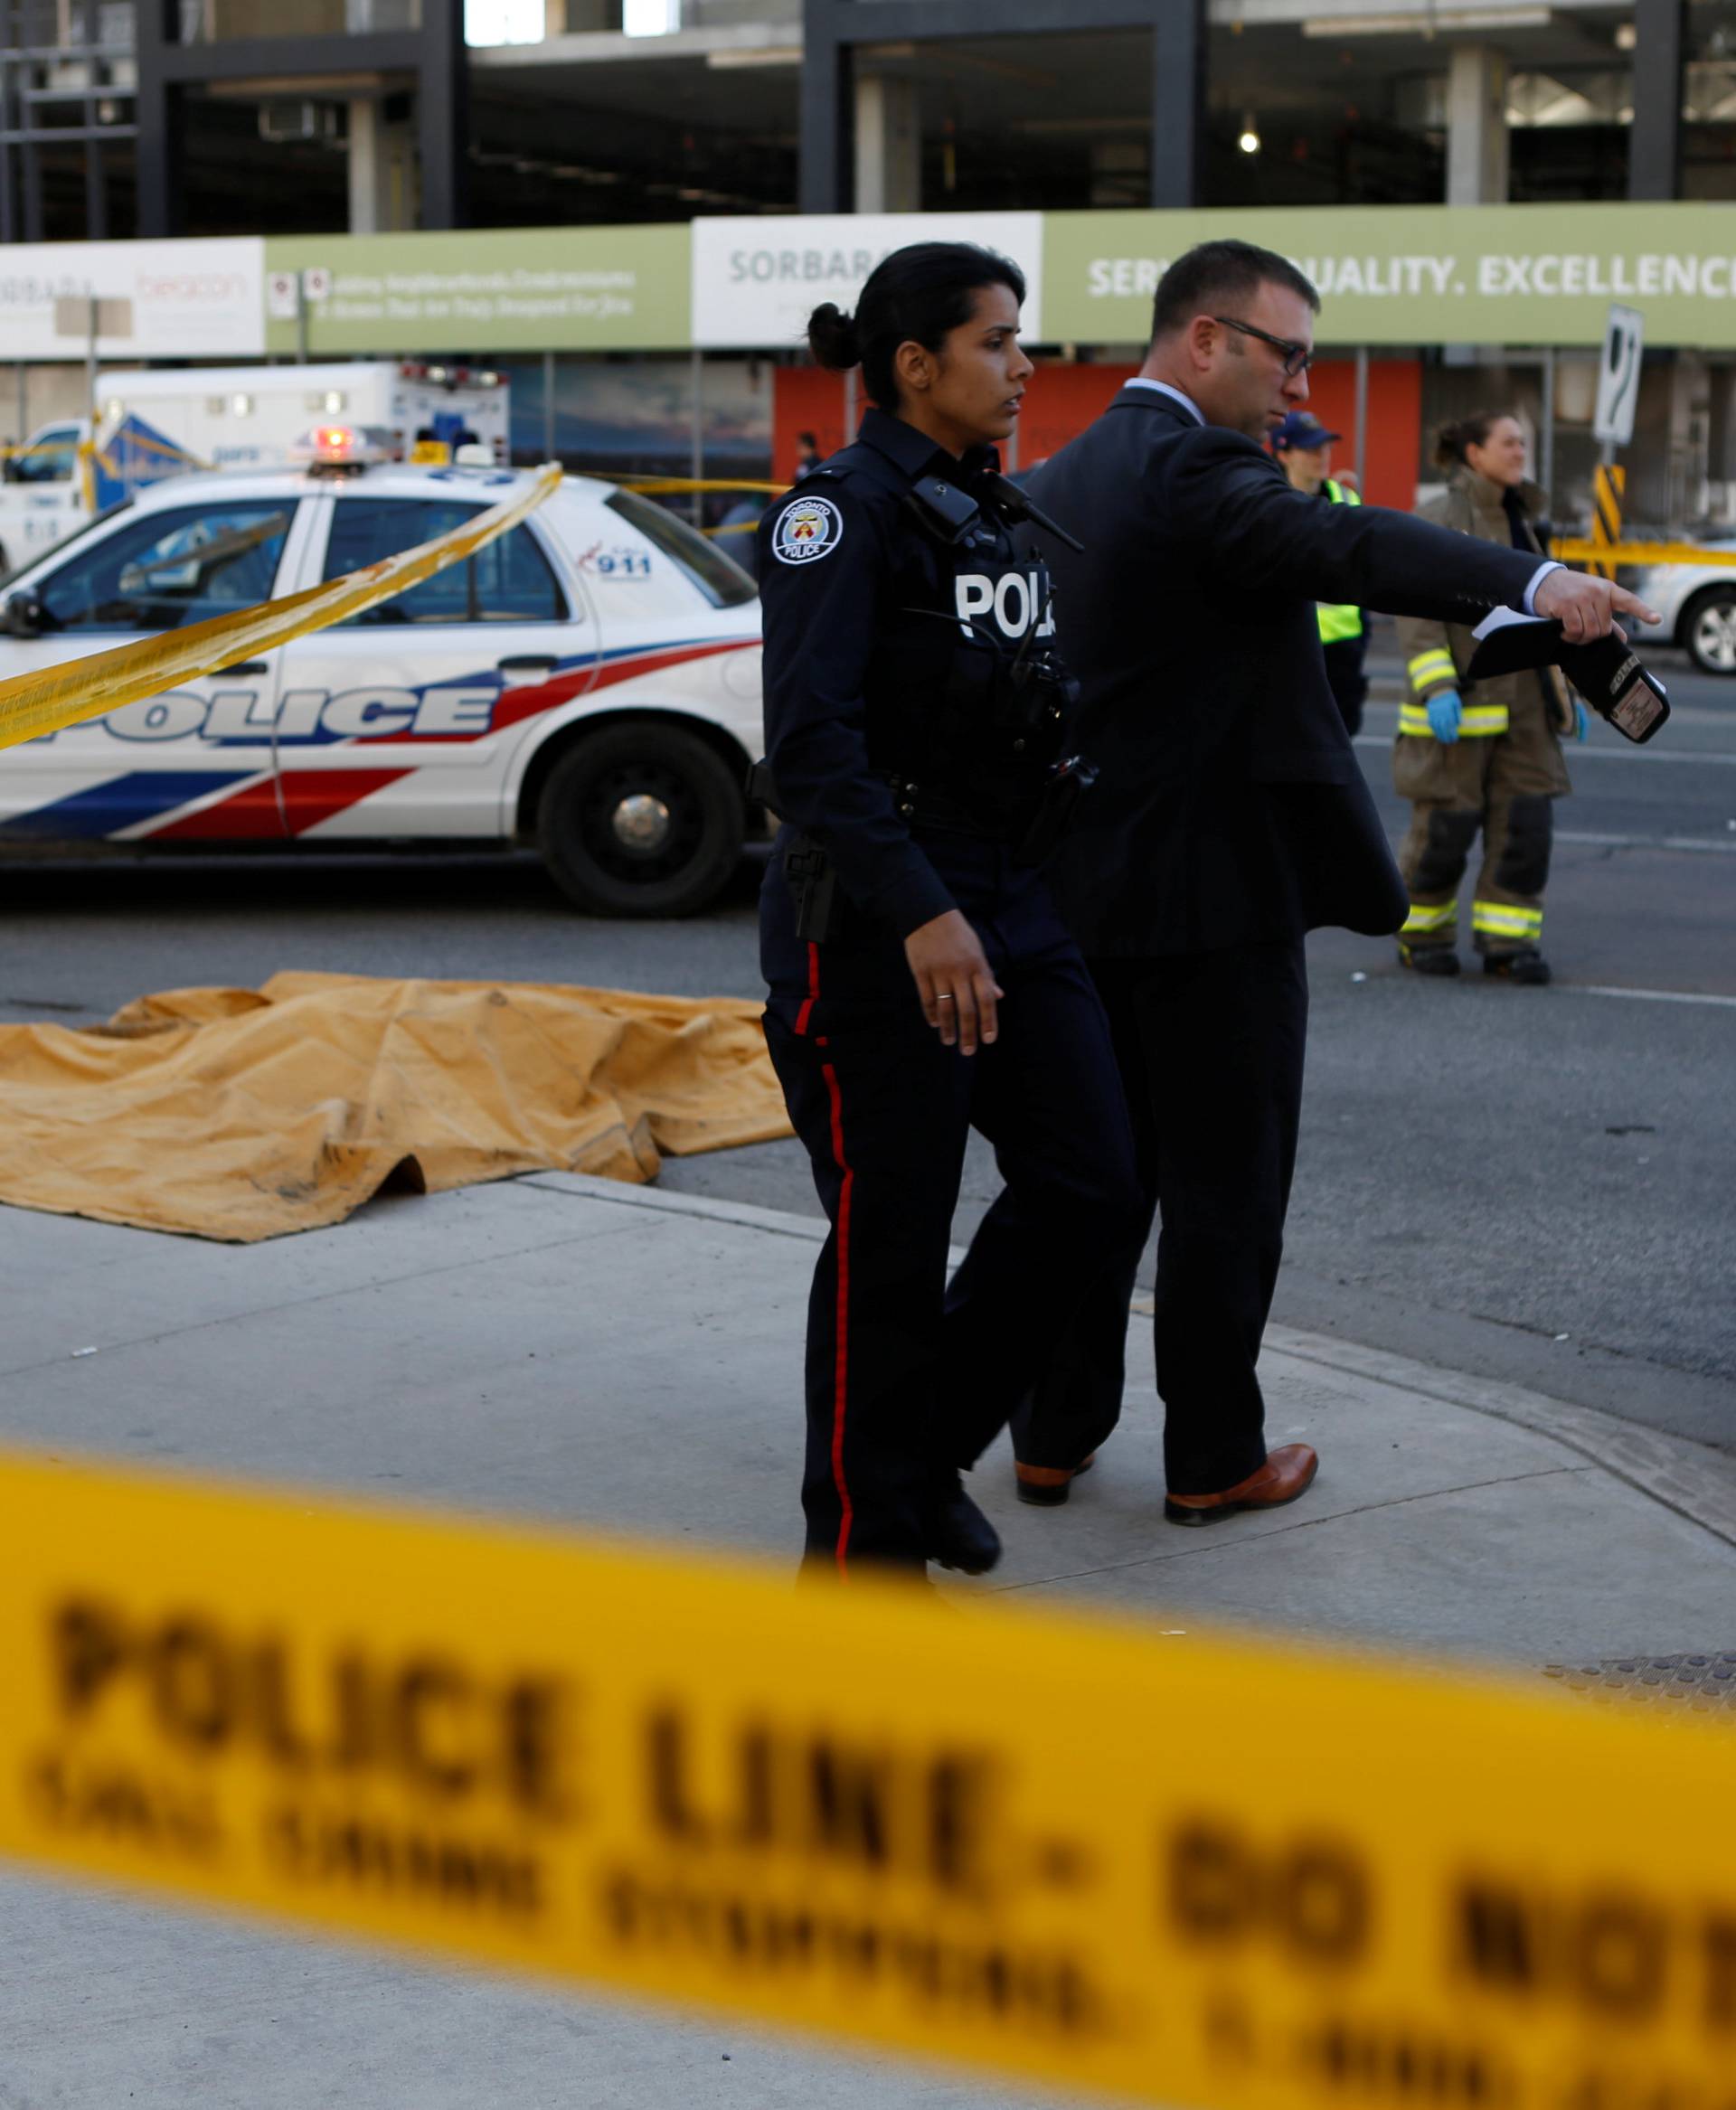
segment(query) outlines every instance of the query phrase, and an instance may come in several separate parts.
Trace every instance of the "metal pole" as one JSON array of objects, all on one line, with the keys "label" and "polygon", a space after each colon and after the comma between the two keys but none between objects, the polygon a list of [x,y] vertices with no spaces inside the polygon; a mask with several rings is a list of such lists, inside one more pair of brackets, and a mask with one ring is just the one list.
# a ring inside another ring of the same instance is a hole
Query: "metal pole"
[{"label": "metal pole", "polygon": [[97,418],[97,385],[99,299],[93,292],[88,297],[88,322],[86,371],[86,391],[87,414],[94,429]]},{"label": "metal pole", "polygon": [[556,459],[556,362],[552,349],[544,351],[543,359],[544,416],[543,420],[543,459],[546,464]]},{"label": "metal pole", "polygon": [[1365,346],[1359,346],[1356,354],[1355,366],[1354,429],[1354,463],[1359,491],[1365,498],[1365,463],[1369,372],[1369,355]]},{"label": "metal pole", "polygon": [[846,446],[854,443],[858,420],[857,403],[858,400],[857,368],[846,369],[844,386],[844,442]]},{"label": "metal pole", "polygon": [[1556,350],[1552,346],[1545,349],[1543,357],[1541,423],[1537,480],[1549,498],[1552,518],[1553,513],[1553,495]]},{"label": "metal pole", "polygon": [[22,447],[27,434],[27,418],[28,407],[27,393],[28,368],[22,357],[15,363],[16,404],[17,422],[16,443]]},{"label": "metal pole", "polygon": [[296,301],[297,364],[306,364],[308,359],[308,316],[304,272],[298,268],[295,273]]},{"label": "metal pole", "polygon": [[[696,346],[691,353],[692,419],[690,476],[697,483],[704,478],[703,400],[703,352]],[[703,494],[696,491],[692,495],[691,510],[693,523],[697,528],[703,524]]]}]

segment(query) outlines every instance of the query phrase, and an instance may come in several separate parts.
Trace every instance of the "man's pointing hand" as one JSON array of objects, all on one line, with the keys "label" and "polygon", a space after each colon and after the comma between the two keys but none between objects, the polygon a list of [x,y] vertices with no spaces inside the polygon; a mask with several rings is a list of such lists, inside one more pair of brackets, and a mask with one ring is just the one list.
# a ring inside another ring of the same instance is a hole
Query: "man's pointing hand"
[{"label": "man's pointing hand", "polygon": [[1571,644],[1585,644],[1608,634],[1615,627],[1616,615],[1628,616],[1655,626],[1660,617],[1627,590],[1605,579],[1563,568],[1548,573],[1536,589],[1532,603],[1537,616],[1561,620],[1564,639]]}]

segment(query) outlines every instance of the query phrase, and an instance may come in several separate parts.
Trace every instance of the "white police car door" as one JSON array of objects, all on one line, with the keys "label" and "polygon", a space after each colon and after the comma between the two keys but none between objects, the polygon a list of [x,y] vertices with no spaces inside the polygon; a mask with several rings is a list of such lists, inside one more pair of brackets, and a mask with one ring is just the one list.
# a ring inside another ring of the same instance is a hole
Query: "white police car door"
[{"label": "white police car door", "polygon": [[[509,827],[502,790],[514,727],[583,691],[595,676],[598,639],[586,610],[529,521],[396,598],[287,646],[278,731],[280,781],[290,832],[326,839],[389,835],[496,837]],[[499,498],[487,477],[464,475],[440,497],[382,495],[360,482],[317,501],[330,525],[310,578],[332,579],[460,526]]]},{"label": "white police car door", "polygon": [[[0,837],[61,841],[108,837],[127,840],[217,840],[281,835],[269,737],[282,652],[278,650],[0,754]],[[297,517],[294,497],[254,497],[128,512],[93,528],[16,584],[13,592],[38,603],[41,628],[35,636],[0,638],[0,674],[22,674],[241,609],[273,595]]]}]

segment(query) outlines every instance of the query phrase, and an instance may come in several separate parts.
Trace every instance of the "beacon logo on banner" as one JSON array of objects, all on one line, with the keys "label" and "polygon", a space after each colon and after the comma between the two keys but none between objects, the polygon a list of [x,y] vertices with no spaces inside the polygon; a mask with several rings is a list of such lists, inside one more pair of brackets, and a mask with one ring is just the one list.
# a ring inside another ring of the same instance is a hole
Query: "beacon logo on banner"
[{"label": "beacon logo on banner", "polygon": [[84,344],[56,332],[56,300],[71,297],[130,304],[130,333],[100,337],[98,349],[103,357],[172,358],[212,355],[260,355],[264,351],[264,243],[258,237],[168,241],[120,241],[20,245],[0,253],[0,360],[67,360],[83,356]]},{"label": "beacon logo on banner", "polygon": [[812,307],[826,300],[851,311],[871,271],[887,253],[913,241],[970,241],[1011,258],[1026,275],[1027,297],[1023,312],[1023,335],[1028,343],[1040,341],[1043,332],[1043,215],[1033,212],[961,212],[956,213],[826,215],[697,219],[693,224],[693,342],[702,348],[772,348],[801,342]]}]

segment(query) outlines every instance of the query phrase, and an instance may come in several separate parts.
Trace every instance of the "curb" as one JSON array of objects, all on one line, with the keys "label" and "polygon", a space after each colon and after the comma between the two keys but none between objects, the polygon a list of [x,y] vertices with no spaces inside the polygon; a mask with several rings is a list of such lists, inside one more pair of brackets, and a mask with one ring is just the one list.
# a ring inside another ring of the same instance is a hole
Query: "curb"
[{"label": "curb", "polygon": [[[1264,1339],[1273,1352],[1480,1414],[1551,1438],[1732,1548],[1736,1548],[1736,1464],[1708,1446],[1637,1427],[1605,1412],[1330,1337],[1270,1325]],[[828,1233],[824,1220],[790,1212],[632,1186],[590,1175],[554,1173],[524,1175],[521,1182],[620,1207],[675,1213],[819,1244]],[[1135,1313],[1150,1313],[1150,1298],[1142,1295],[1133,1301]],[[955,1266],[963,1250],[954,1248],[949,1258]]]}]

